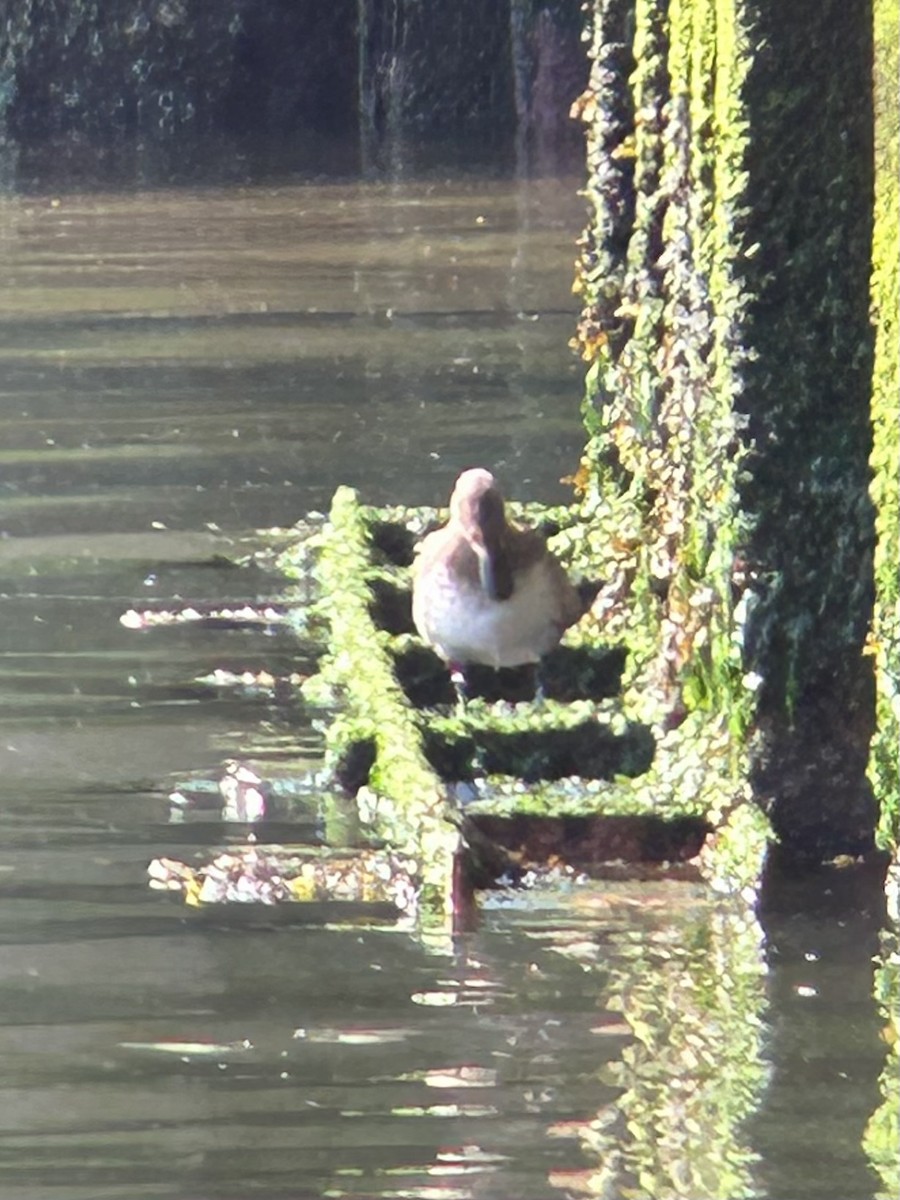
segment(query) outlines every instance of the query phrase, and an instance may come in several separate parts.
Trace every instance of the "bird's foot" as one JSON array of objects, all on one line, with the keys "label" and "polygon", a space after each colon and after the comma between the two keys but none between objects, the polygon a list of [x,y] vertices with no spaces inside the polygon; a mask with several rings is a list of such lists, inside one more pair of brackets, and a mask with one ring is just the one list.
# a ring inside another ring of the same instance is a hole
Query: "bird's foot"
[{"label": "bird's foot", "polygon": [[456,663],[450,663],[450,674],[457,701],[457,710],[460,715],[464,714],[466,708],[467,698],[467,683],[465,673],[462,664]]}]

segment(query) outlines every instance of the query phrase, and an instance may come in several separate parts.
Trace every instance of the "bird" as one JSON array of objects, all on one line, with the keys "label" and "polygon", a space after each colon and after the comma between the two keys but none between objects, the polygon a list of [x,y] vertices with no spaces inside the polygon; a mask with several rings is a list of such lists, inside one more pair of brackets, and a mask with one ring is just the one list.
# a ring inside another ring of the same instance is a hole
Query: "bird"
[{"label": "bird", "polygon": [[450,498],[448,522],[422,540],[413,568],[412,612],[414,624],[421,638],[448,664],[460,704],[465,705],[465,665],[482,664],[496,669],[536,663],[559,642],[566,629],[578,621],[585,612],[585,601],[538,531],[508,522],[503,497],[493,473],[481,467],[464,470],[457,479]]}]

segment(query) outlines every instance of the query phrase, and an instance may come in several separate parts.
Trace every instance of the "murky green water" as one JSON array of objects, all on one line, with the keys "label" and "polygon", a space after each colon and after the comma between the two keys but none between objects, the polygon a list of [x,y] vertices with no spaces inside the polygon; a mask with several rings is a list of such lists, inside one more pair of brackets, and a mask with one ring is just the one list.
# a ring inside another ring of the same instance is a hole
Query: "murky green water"
[{"label": "murky green water", "polygon": [[199,916],[146,889],[147,861],[222,844],[228,832],[212,819],[171,825],[167,792],[186,773],[210,774],[254,740],[305,739],[303,715],[268,694],[196,683],[216,668],[281,673],[304,669],[303,651],[283,633],[197,624],[133,632],[118,621],[129,607],[232,604],[278,597],[276,579],[217,566],[216,553],[256,545],[255,527],[288,524],[349,481],[375,502],[438,503],[463,465],[494,466],[517,498],[560,499],[578,456],[580,368],[566,347],[574,317],[570,267],[582,215],[574,184],[478,185],[337,186],[2,199],[0,203],[0,830],[0,1196],[18,1200],[381,1196],[512,1199],[582,1196],[869,1200],[880,1186],[861,1146],[886,1055],[872,984],[880,912],[875,891],[823,876],[798,894],[773,897],[762,929],[680,885],[588,886],[491,901],[480,928],[453,941],[334,922],[334,912]]}]

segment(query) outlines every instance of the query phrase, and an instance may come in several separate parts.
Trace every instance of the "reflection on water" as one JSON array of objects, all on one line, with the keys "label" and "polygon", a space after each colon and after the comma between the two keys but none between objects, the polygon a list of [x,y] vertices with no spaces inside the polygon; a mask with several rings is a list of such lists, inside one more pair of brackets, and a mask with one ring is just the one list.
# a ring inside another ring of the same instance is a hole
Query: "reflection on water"
[{"label": "reflection on water", "polygon": [[323,504],[338,480],[362,485],[375,501],[434,502],[473,454],[509,471],[520,495],[565,496],[557,480],[576,466],[580,444],[578,366],[567,346],[575,306],[570,287],[574,237],[581,219],[574,186],[543,183],[517,189],[490,183],[473,190],[346,186],[3,200],[0,204],[0,241],[5,267],[0,293],[0,367],[3,373],[4,528],[15,537],[76,528],[146,529],[151,518],[176,527],[196,527],[206,520],[236,526],[288,522],[311,500]]},{"label": "reflection on water", "polygon": [[[860,1146],[884,1061],[870,968],[880,916],[854,897],[841,910],[798,917],[799,903],[767,916],[766,931],[682,885],[591,887],[492,900],[479,930],[451,943],[338,921],[330,910],[195,914],[146,889],[145,865],[157,855],[205,856],[230,835],[214,818],[172,826],[167,793],[182,774],[212,775],[253,736],[278,746],[305,738],[302,715],[269,694],[198,682],[214,671],[303,671],[303,653],[284,631],[192,625],[129,631],[118,620],[129,607],[255,603],[278,596],[277,579],[222,567],[219,558],[254,546],[253,527],[289,523],[349,481],[374,500],[441,503],[457,470],[478,461],[496,468],[515,497],[557,500],[580,451],[579,370],[566,346],[573,318],[569,268],[581,215],[573,184],[263,188],[109,196],[6,197],[0,201],[0,521],[2,849],[0,853],[0,1061],[0,1195],[22,1200],[154,1197],[471,1197],[624,1196],[861,1200],[878,1189]],[[278,832],[311,838],[328,814],[298,812]]]}]

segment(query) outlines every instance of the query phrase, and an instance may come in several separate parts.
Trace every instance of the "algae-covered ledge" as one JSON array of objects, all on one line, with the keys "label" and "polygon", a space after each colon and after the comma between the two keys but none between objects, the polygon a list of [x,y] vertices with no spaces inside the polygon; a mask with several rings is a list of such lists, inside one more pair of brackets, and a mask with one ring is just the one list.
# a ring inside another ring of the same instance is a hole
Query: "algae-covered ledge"
[{"label": "algae-covered ledge", "polygon": [[[627,857],[660,868],[688,866],[691,878],[705,877],[730,892],[754,888],[767,842],[767,828],[758,811],[709,764],[728,755],[727,739],[709,724],[702,738],[689,718],[678,729],[650,723],[646,698],[627,699],[620,689],[626,657],[619,645],[610,645],[603,628],[604,590],[598,593],[596,614],[587,615],[547,664],[548,695],[539,701],[473,697],[461,714],[455,706],[445,668],[413,635],[409,619],[410,564],[414,542],[435,513],[365,507],[350,489],[341,488],[313,552],[320,595],[317,608],[328,629],[320,673],[304,686],[307,701],[324,715],[327,766],[333,778],[355,797],[367,835],[418,864],[424,908],[447,913],[461,900],[452,891],[462,878],[482,878],[517,863],[537,845],[548,857],[559,856],[562,837],[574,864],[596,870]],[[586,570],[583,512],[575,506],[549,513],[532,506],[527,518],[555,527],[554,548],[572,570]],[[501,680],[515,694],[516,678]]]},{"label": "algae-covered ledge", "polygon": [[[373,598],[371,586],[375,574],[365,517],[351,488],[341,488],[335,495],[328,522],[319,538],[315,569],[321,592],[319,608],[328,625],[328,648],[319,674],[306,689],[310,700],[332,709],[326,736],[327,763],[337,778],[352,788],[351,777],[356,777],[362,817],[374,837],[414,858],[426,908],[450,909],[454,860],[459,850],[460,833],[450,816],[446,795],[424,757],[415,718],[394,674],[388,643],[389,635],[376,627],[370,611]],[[290,551],[281,562],[290,571]]]}]

